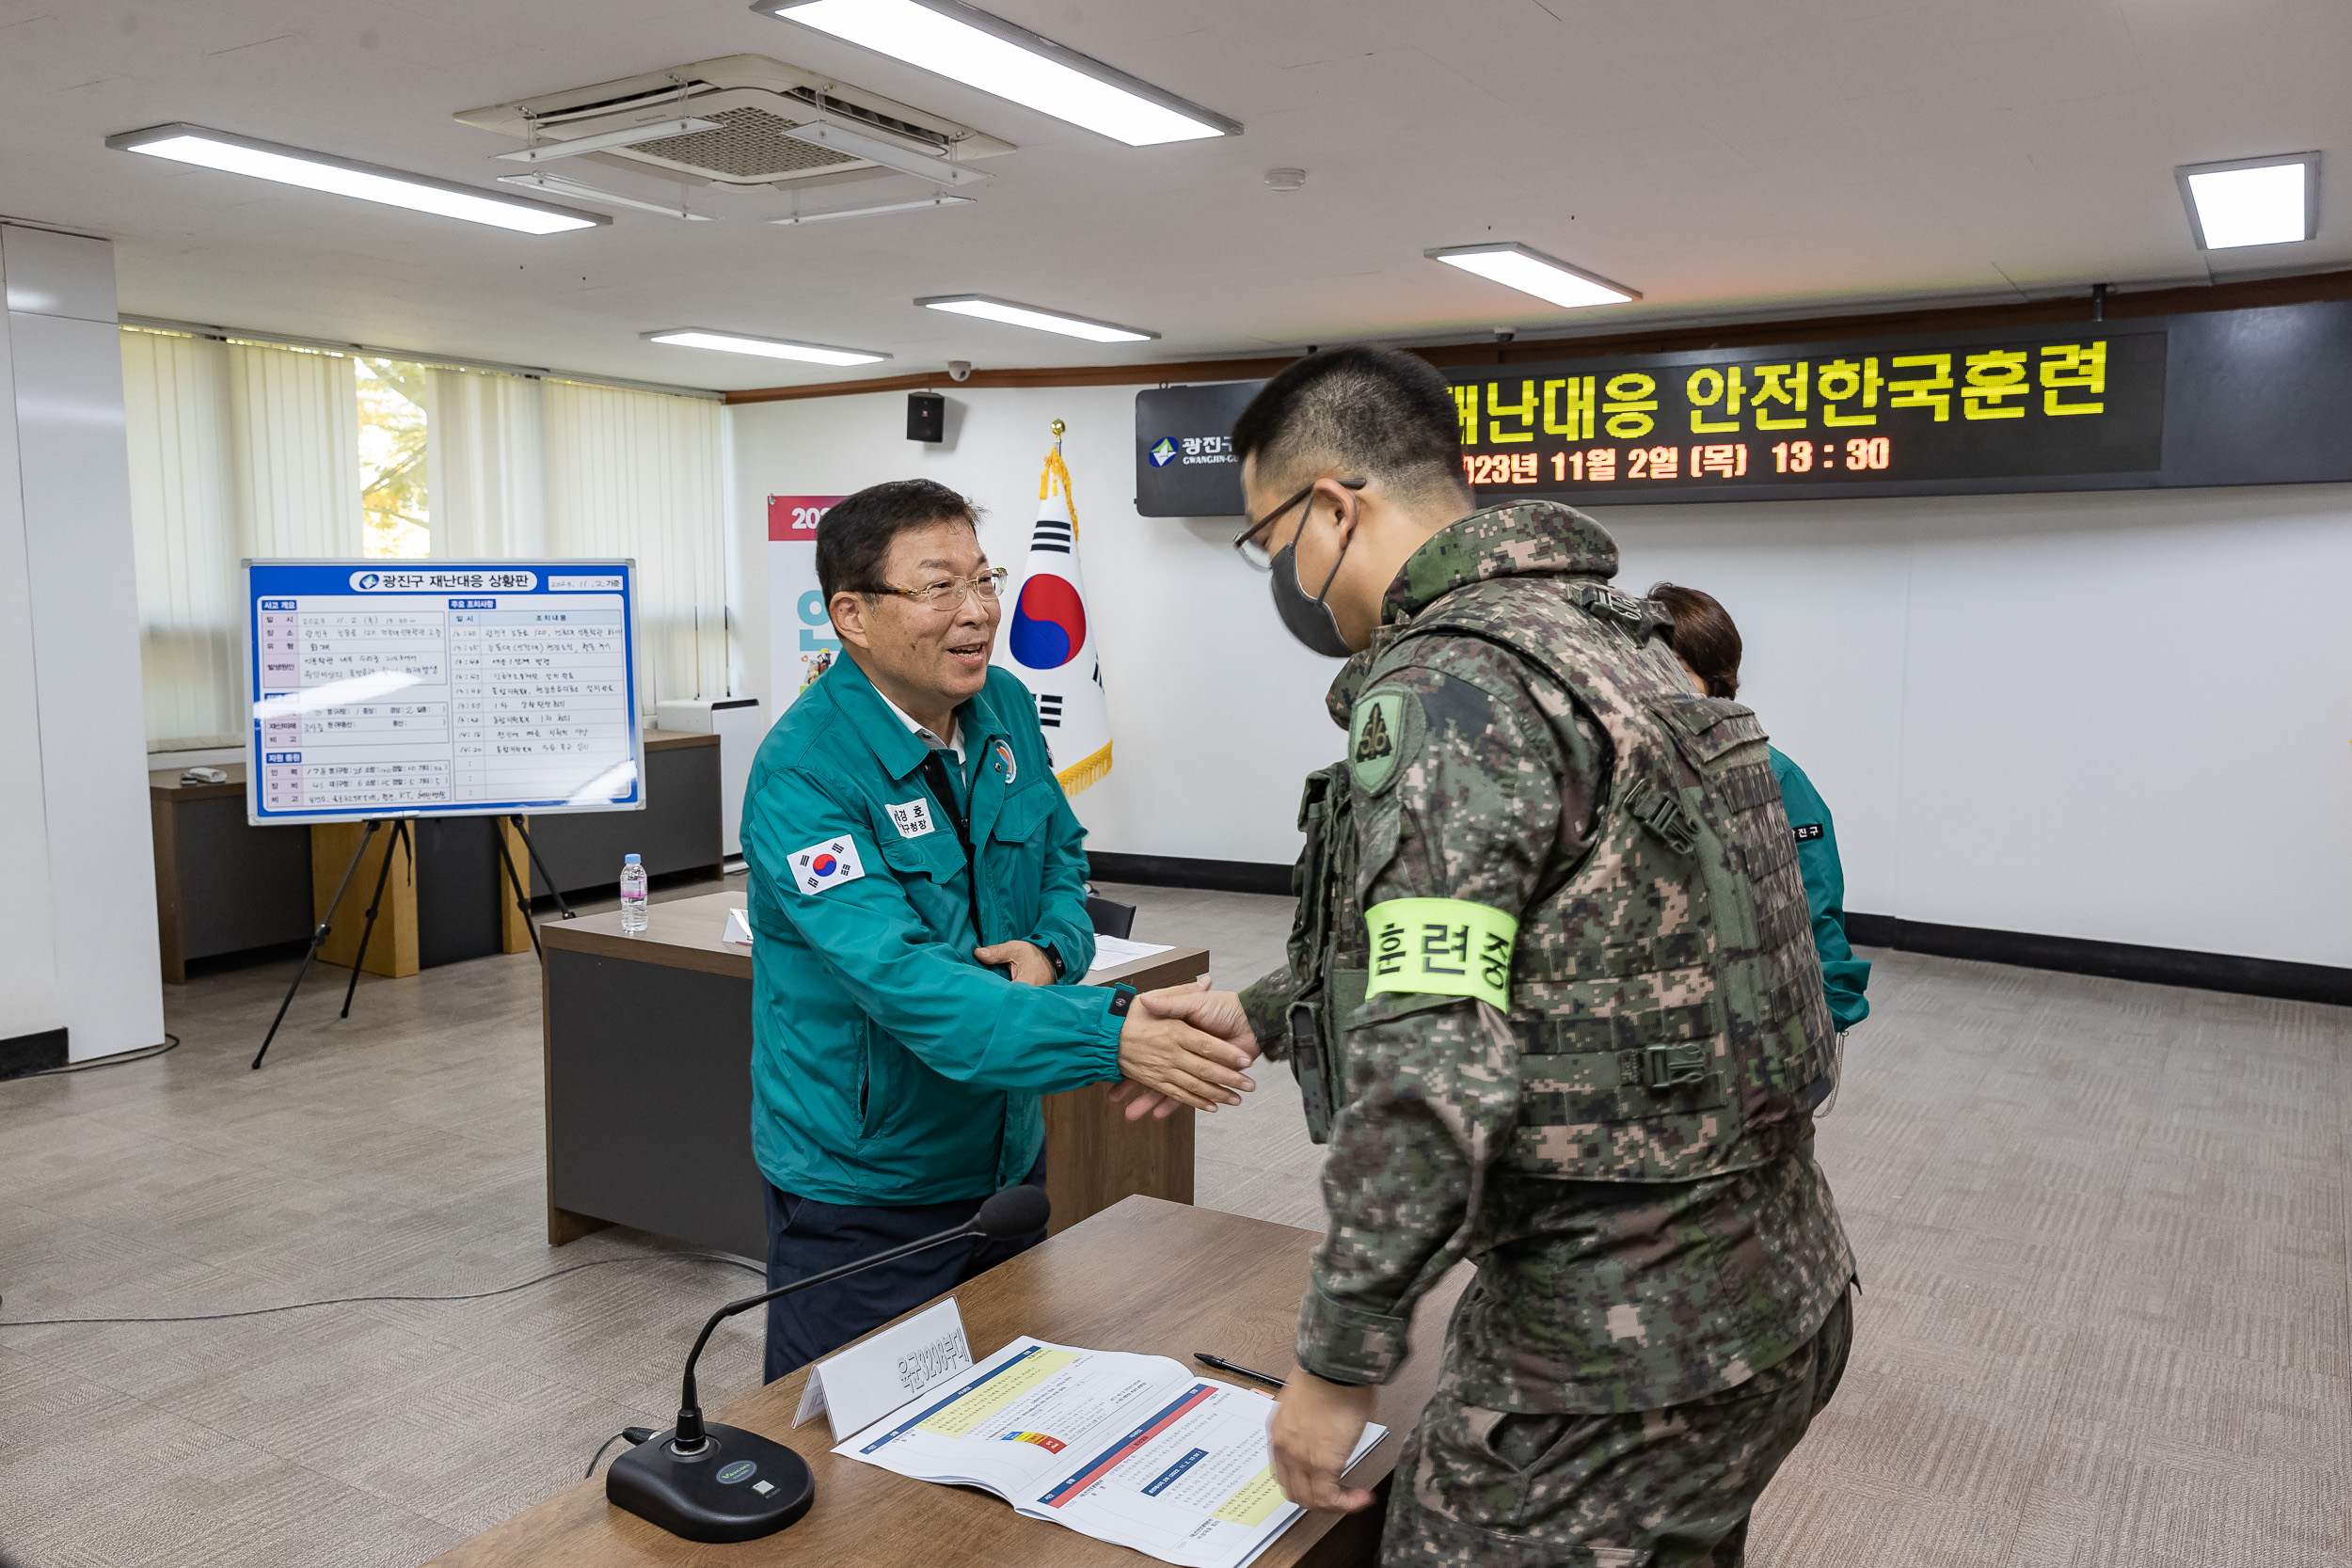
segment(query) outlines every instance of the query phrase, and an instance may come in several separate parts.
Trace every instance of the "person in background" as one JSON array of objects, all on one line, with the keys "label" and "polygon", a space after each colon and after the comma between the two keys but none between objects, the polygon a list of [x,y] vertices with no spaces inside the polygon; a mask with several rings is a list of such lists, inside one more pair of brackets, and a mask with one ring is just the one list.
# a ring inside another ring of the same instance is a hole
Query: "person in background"
[{"label": "person in background", "polygon": [[[1807,895],[1815,943],[1820,955],[1827,1001],[1839,1039],[1841,1069],[1843,1036],[1868,1016],[1869,1006],[1865,993],[1871,965],[1852,953],[1845,925],[1842,869],[1831,811],[1803,770],[1777,748],[1770,748],[1770,758],[1796,843],[1798,862]],[[1661,581],[1651,588],[1649,596],[1664,608],[1674,622],[1673,645],[1685,669],[1708,696],[1736,699],[1743,644],[1737,627],[1720,602],[1707,593]]]}]

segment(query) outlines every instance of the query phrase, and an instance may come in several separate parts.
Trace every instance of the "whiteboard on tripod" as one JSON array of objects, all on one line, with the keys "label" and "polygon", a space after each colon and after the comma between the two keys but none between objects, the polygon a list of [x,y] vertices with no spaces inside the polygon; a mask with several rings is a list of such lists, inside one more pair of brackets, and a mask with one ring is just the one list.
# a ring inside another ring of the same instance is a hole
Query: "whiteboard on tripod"
[{"label": "whiteboard on tripod", "polygon": [[635,667],[633,561],[445,562],[246,561],[243,666],[249,711],[246,744],[248,819],[255,824],[642,809],[645,801]]}]

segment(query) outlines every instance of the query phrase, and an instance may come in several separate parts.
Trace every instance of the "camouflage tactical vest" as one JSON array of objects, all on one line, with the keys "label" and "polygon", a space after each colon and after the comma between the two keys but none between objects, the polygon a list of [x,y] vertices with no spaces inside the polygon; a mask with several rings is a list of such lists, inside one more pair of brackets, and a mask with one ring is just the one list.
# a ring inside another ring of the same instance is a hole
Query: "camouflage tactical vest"
[{"label": "camouflage tactical vest", "polygon": [[[1377,653],[1362,690],[1391,672],[1443,657],[1433,642],[1470,637],[1502,648],[1570,694],[1607,734],[1613,761],[1597,801],[1596,843],[1521,912],[1510,977],[1508,1021],[1523,1050],[1519,1122],[1500,1164],[1522,1173],[1602,1181],[1679,1181],[1763,1164],[1793,1149],[1829,1085],[1829,1022],[1800,871],[1760,724],[1745,705],[1692,694],[1661,633],[1667,622],[1658,608],[1585,577],[1517,577],[1470,582],[1430,604]],[[1370,959],[1365,922],[1363,845],[1383,863],[1396,841],[1394,795],[1367,800],[1343,762],[1309,777],[1299,816],[1308,840],[1293,879],[1299,899],[1289,956],[1298,989],[1288,1018],[1292,1056],[1315,1142],[1349,1097],[1345,1025],[1365,998]]]}]

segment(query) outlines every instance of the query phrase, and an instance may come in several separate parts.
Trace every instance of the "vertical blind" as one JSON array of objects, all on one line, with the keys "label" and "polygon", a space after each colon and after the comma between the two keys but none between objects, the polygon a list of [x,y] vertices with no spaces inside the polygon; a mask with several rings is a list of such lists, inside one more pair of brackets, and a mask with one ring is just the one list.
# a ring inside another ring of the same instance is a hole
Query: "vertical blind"
[{"label": "vertical blind", "polygon": [[545,385],[547,548],[555,556],[628,557],[637,561],[639,689],[670,699],[717,695],[724,691],[728,669],[724,491],[723,486],[723,407],[714,402],[550,381]]},{"label": "vertical blind", "polygon": [[[121,333],[150,751],[240,744],[246,732],[238,665],[239,562],[245,558],[360,558],[364,540],[355,362],[337,355],[128,329]],[[723,408],[713,401],[444,368],[433,372],[427,433],[432,555],[438,558],[628,557],[638,562],[638,685],[642,705],[723,691],[730,666]]]},{"label": "vertical blind", "polygon": [[241,555],[257,558],[357,558],[362,554],[364,527],[358,451],[357,382],[353,360],[341,356],[240,343],[226,345],[234,437],[231,442]]},{"label": "vertical blind", "polygon": [[542,383],[524,377],[438,368],[431,373],[432,402],[427,425],[432,556],[447,560],[532,557],[548,554],[545,521]]},{"label": "vertical blind", "polygon": [[245,734],[236,657],[240,561],[249,557],[356,557],[361,551],[355,377],[348,358],[267,347],[126,330],[121,337],[148,738],[151,750],[235,744]]}]

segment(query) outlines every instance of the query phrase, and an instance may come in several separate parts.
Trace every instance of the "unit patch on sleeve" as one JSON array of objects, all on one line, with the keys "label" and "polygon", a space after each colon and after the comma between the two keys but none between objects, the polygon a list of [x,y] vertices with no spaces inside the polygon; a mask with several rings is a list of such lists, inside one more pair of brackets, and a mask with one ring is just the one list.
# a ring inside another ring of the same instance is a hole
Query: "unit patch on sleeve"
[{"label": "unit patch on sleeve", "polygon": [[1350,721],[1348,755],[1357,787],[1368,795],[1378,795],[1392,784],[1402,764],[1419,748],[1422,721],[1419,702],[1409,694],[1393,689],[1380,689],[1365,694],[1357,704]]},{"label": "unit patch on sleeve", "polygon": [[1818,840],[1823,837],[1823,828],[1821,824],[1798,824],[1793,826],[1793,837],[1798,842]]},{"label": "unit patch on sleeve", "polygon": [[846,835],[815,844],[788,857],[794,882],[803,895],[819,895],[840,885],[861,879],[865,875],[852,841]]},{"label": "unit patch on sleeve", "polygon": [[909,802],[887,804],[886,811],[901,837],[909,839],[924,836],[935,831],[928,798],[918,798]]}]

